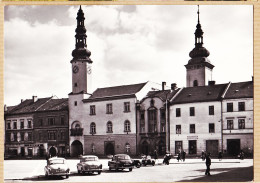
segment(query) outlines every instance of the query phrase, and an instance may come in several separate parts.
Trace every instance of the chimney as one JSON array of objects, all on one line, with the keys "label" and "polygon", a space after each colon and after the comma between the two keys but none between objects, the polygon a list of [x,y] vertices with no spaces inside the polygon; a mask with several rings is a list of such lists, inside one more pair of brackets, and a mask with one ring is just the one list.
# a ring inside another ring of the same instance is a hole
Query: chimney
[{"label": "chimney", "polygon": [[175,90],[177,88],[177,84],[176,83],[172,83],[171,86],[171,90]]},{"label": "chimney", "polygon": [[32,96],[33,102],[36,102],[38,100],[37,96]]},{"label": "chimney", "polygon": [[208,81],[208,85],[211,86],[215,85],[215,81]]},{"label": "chimney", "polygon": [[165,89],[166,82],[162,82],[162,91],[166,90]]},{"label": "chimney", "polygon": [[8,109],[7,110],[7,105],[5,103],[4,107],[4,111],[5,113]]}]

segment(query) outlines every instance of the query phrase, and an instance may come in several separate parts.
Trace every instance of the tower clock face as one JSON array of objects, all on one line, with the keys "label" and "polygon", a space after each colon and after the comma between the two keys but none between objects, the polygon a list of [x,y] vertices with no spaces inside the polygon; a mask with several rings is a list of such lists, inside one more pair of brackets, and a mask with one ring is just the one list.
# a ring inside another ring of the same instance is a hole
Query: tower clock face
[{"label": "tower clock face", "polygon": [[79,70],[78,66],[74,66],[73,69],[73,73],[77,73]]}]

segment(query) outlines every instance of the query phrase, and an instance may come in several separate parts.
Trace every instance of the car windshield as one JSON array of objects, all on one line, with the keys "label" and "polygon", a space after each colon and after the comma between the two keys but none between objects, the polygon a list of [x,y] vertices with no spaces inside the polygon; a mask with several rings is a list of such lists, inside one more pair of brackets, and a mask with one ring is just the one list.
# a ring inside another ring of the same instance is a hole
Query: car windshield
[{"label": "car windshield", "polygon": [[123,156],[118,156],[118,159],[121,160],[129,160],[131,158],[127,155],[121,155]]},{"label": "car windshield", "polygon": [[50,164],[52,165],[53,164],[64,164],[65,162],[65,160],[63,159],[52,159],[54,160],[50,160]]},{"label": "car windshield", "polygon": [[93,161],[97,161],[99,159],[96,157],[86,157],[84,158],[83,159],[82,157],[81,162]]}]

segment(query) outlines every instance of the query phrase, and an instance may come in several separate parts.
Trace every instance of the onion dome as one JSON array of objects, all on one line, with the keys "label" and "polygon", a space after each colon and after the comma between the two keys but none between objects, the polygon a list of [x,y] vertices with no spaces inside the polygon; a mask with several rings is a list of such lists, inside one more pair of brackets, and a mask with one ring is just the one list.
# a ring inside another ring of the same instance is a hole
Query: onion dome
[{"label": "onion dome", "polygon": [[89,57],[91,56],[91,52],[87,49],[86,39],[87,37],[86,33],[87,31],[84,25],[84,21],[85,19],[83,11],[80,5],[80,9],[78,10],[77,17],[77,28],[75,29],[76,35],[75,34],[76,43],[75,48],[72,52],[72,54],[73,58],[71,62],[78,61],[91,63],[93,62]]}]

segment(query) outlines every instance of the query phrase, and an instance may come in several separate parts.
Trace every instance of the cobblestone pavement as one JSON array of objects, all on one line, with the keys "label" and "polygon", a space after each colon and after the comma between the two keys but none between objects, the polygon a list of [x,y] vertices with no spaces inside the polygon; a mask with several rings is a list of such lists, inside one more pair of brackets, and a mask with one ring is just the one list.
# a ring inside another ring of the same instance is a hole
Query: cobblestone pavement
[{"label": "cobblestone pavement", "polygon": [[66,182],[178,182],[238,182],[253,181],[253,160],[251,159],[240,160],[236,159],[223,159],[221,162],[217,159],[212,159],[211,172],[211,176],[205,176],[205,162],[200,159],[186,159],[185,162],[179,162],[175,159],[170,160],[170,165],[162,165],[162,159],[158,160],[155,166],[149,166],[133,169],[132,173],[127,170],[117,172],[115,171],[109,171],[107,165],[108,159],[101,159],[103,166],[103,171],[100,176],[96,174],[92,175],[78,175],[76,168],[76,164],[80,161],[75,159],[70,159],[67,161],[72,173],[68,179],[58,177],[53,179],[46,179],[44,176],[44,167],[46,164],[46,160],[4,160],[4,179],[6,182],[21,181],[30,181],[37,182],[35,181]]}]

